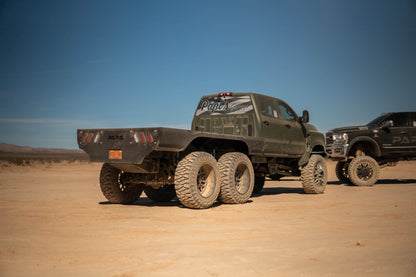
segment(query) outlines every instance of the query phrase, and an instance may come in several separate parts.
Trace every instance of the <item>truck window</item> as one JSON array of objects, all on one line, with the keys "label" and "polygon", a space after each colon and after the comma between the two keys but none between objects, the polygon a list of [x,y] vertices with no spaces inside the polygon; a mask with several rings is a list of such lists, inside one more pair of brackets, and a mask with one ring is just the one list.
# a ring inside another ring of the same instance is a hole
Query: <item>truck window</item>
[{"label": "truck window", "polygon": [[296,117],[297,117],[295,112],[286,104],[282,102],[279,102],[279,108],[282,118],[287,120],[296,121]]},{"label": "truck window", "polygon": [[278,118],[278,113],[275,105],[273,99],[268,98],[264,97],[261,97],[260,100],[260,107],[262,115],[269,117]]},{"label": "truck window", "polygon": [[394,114],[386,118],[385,122],[386,121],[392,120],[394,125],[394,127],[413,127],[413,122],[410,121],[410,118],[407,117],[407,114],[403,113],[396,113],[398,114]]},{"label": "truck window", "polygon": [[245,114],[253,112],[253,107],[251,99],[249,95],[234,95],[230,96],[210,96],[201,98],[196,111],[195,116],[208,115],[220,115],[231,114],[235,115],[240,114]]}]

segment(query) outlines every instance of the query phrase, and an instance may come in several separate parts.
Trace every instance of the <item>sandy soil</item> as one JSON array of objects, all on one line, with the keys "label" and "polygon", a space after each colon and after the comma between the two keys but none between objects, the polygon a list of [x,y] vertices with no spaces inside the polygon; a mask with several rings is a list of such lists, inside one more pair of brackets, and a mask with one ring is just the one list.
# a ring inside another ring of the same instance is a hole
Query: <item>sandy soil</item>
[{"label": "sandy soil", "polygon": [[278,182],[268,181],[262,193],[254,196],[244,205],[218,205],[206,210],[195,210],[184,208],[176,200],[166,204],[157,204],[144,197],[133,205],[110,205],[101,194],[98,183],[98,176],[101,165],[84,163],[72,164],[37,165],[30,167],[0,167],[0,276],[257,276],[416,276],[416,162],[402,162],[396,167],[382,169],[379,182],[374,187],[356,187],[339,184],[334,173],[334,163],[329,162],[329,183],[323,195],[304,195],[298,178],[285,178]]}]

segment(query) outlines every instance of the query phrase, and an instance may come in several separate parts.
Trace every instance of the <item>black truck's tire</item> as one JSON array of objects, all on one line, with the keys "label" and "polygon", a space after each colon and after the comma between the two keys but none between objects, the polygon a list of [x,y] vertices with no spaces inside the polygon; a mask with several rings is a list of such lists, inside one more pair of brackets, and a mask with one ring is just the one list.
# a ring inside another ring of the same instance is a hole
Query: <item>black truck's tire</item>
[{"label": "black truck's tire", "polygon": [[219,160],[218,163],[221,179],[221,189],[219,198],[223,203],[234,204],[239,204],[247,202],[253,191],[255,178],[254,171],[251,161],[245,154],[238,152],[225,153]]},{"label": "black truck's tire", "polygon": [[175,188],[178,199],[183,205],[189,208],[203,209],[211,207],[218,197],[220,190],[220,176],[216,159],[208,153],[204,152],[193,152],[189,154],[178,163],[175,173]]},{"label": "black truck's tire", "polygon": [[265,182],[265,177],[263,176],[255,176],[254,186],[253,191],[253,193],[258,193],[263,189]]},{"label": "black truck's tire", "polygon": [[305,192],[311,194],[318,194],[323,193],[326,187],[327,181],[327,168],[325,159],[322,156],[314,154],[310,158],[306,166],[302,168],[301,173],[301,181]]},{"label": "black truck's tire", "polygon": [[121,204],[129,204],[134,202],[138,200],[143,190],[143,185],[130,185],[123,182],[123,173],[121,170],[114,167],[109,164],[104,163],[101,170],[100,175],[100,187],[102,192],[106,199],[112,203]]},{"label": "black truck's tire", "polygon": [[176,195],[175,189],[174,185],[167,185],[163,186],[158,189],[154,189],[154,188],[150,186],[145,186],[144,191],[147,197],[152,200],[156,202],[168,202],[173,199]]},{"label": "black truck's tire", "polygon": [[336,175],[338,179],[341,183],[350,184],[351,184],[351,182],[349,178],[348,171],[349,162],[341,161],[340,161],[336,164],[335,171]]},{"label": "black truck's tire", "polygon": [[357,156],[350,163],[348,168],[348,172],[349,178],[352,184],[359,186],[370,186],[375,184],[378,179],[379,175],[379,166],[376,160],[369,156]]}]

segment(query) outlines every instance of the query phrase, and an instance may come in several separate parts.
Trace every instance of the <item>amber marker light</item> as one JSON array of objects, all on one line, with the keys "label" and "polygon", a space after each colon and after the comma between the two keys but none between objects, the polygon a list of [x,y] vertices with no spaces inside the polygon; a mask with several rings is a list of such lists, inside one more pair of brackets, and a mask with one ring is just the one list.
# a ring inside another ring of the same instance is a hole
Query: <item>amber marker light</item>
[{"label": "amber marker light", "polygon": [[121,160],[122,158],[122,150],[109,150],[109,159],[117,159]]}]

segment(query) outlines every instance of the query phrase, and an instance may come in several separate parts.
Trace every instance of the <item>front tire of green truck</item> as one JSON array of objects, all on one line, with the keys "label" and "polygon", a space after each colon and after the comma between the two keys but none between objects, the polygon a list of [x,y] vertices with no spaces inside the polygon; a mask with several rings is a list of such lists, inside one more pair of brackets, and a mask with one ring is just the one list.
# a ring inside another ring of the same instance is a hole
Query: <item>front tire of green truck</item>
[{"label": "front tire of green truck", "polygon": [[221,179],[221,191],[219,197],[223,203],[232,204],[241,204],[247,202],[253,191],[255,178],[254,171],[251,161],[245,154],[237,152],[233,152],[222,155],[218,163]]},{"label": "front tire of green truck", "polygon": [[216,159],[208,153],[204,152],[193,152],[189,154],[178,163],[175,173],[175,186],[176,194],[179,200],[185,207],[199,209],[203,209],[211,207],[218,197],[220,190],[220,176]]},{"label": "front tire of green truck", "polygon": [[123,171],[112,166],[110,164],[104,163],[101,170],[100,175],[100,187],[103,194],[109,202],[117,204],[129,204],[133,203],[138,200],[143,190],[143,186],[130,184],[123,182]]},{"label": "front tire of green truck", "polygon": [[316,155],[311,155],[307,165],[301,170],[301,180],[305,193],[312,194],[318,194],[323,193],[326,187],[327,181],[327,168],[325,159],[322,156],[314,154]]}]

